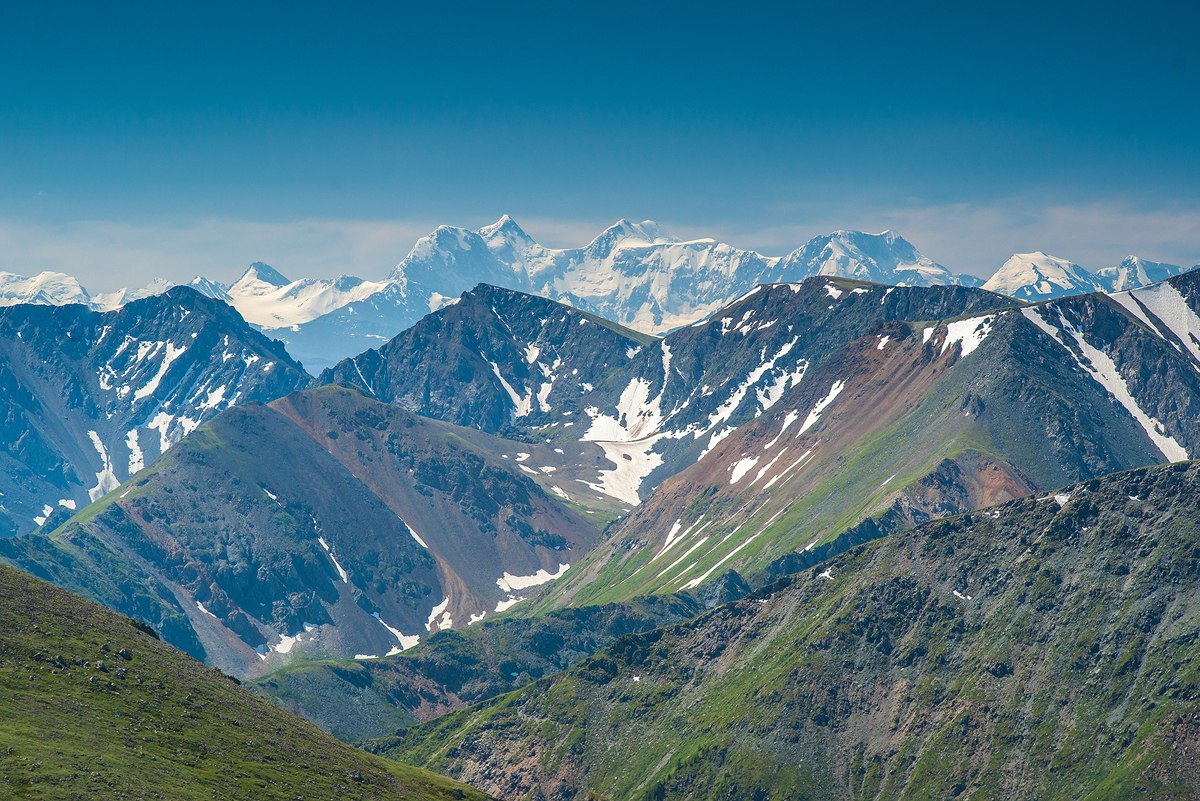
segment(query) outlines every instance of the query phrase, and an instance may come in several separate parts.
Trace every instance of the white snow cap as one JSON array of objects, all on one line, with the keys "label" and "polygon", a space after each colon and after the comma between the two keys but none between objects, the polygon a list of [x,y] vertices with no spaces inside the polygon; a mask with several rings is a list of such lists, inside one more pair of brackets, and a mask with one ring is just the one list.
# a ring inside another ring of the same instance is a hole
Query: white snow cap
[{"label": "white snow cap", "polygon": [[1086,269],[1068,260],[1038,251],[1030,253],[1018,253],[1013,255],[983,285],[984,289],[1017,298],[1043,300],[1084,292],[1100,291],[1102,287],[1100,280]]}]

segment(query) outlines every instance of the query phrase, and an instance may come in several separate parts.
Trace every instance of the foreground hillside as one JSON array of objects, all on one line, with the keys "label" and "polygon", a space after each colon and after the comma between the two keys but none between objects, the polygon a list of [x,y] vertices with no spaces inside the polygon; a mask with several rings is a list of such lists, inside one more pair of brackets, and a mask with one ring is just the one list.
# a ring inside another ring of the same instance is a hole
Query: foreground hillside
[{"label": "foreground hillside", "polygon": [[378,759],[344,745],[297,718],[237,687],[233,681],[159,641],[133,622],[8,567],[0,565],[0,796],[11,799],[223,799],[452,799],[483,796],[438,776]]},{"label": "foreground hillside", "polygon": [[505,797],[690,799],[745,798],[899,799],[904,798],[1191,798],[1200,793],[1200,671],[1200,464],[1186,463],[1123,473],[924,526],[864,546],[754,596],[719,608],[695,621],[627,638],[562,674],[416,729],[379,747],[397,757],[442,770]]}]

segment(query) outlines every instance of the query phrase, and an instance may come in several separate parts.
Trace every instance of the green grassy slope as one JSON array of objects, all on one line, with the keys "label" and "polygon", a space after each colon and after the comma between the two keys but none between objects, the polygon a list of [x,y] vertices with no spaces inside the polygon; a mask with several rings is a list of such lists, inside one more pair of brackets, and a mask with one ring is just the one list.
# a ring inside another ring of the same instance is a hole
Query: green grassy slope
[{"label": "green grassy slope", "polygon": [[1054,497],[1022,499],[988,510],[932,523],[861,547],[773,587],[771,592],[722,607],[694,621],[626,639],[556,677],[411,730],[378,746],[406,760],[442,770],[508,798],[713,799],[998,799],[1196,798],[1200,790],[1200,464],[1183,463],[1118,474],[1073,487]]},{"label": "green grassy slope", "polygon": [[8,567],[0,565],[0,797],[8,799],[242,799],[447,799],[484,797],[445,778],[358,752],[237,686],[234,681],[154,638],[132,621]]}]

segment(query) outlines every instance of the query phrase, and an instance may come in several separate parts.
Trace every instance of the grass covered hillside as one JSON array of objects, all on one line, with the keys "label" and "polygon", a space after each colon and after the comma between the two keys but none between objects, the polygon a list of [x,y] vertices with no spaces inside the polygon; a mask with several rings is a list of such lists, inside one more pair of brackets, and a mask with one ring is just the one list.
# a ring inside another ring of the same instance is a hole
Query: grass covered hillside
[{"label": "grass covered hillside", "polygon": [[929,524],[866,545],[690,622],[625,638],[566,672],[380,742],[380,749],[403,760],[438,769],[507,798],[752,799],[1172,799],[1200,797],[1200,464],[1184,463],[1117,474],[1056,492]]},{"label": "grass covered hillside", "polygon": [[484,797],[447,779],[368,755],[342,744],[316,728],[244,690],[231,679],[163,643],[134,622],[7,566],[0,565],[0,797],[7,799],[155,799],[220,801],[286,799],[455,799]]}]

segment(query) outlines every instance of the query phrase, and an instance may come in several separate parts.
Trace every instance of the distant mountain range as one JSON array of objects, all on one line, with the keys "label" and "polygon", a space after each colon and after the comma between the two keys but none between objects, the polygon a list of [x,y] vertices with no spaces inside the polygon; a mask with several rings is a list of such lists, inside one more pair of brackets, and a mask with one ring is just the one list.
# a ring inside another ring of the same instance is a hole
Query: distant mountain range
[{"label": "distant mountain range", "polygon": [[[494,224],[475,230],[443,226],[419,240],[385,280],[369,281],[354,277],[290,280],[266,264],[254,263],[238,281],[228,286],[200,277],[190,283],[197,291],[230,303],[253,325],[288,344],[289,350],[313,375],[340,360],[381,344],[477,284],[484,283],[538,295],[587,311],[643,333],[659,334],[693,323],[722,308],[758,284],[801,280],[814,276],[843,277],[891,285],[922,286],[954,284],[977,286],[1026,300],[1039,300],[1093,291],[1117,291],[1160,281],[1183,269],[1130,256],[1118,265],[1090,272],[1066,260],[1040,253],[1014,255],[987,281],[954,272],[928,258],[894,231],[872,234],[845,230],[819,236],[783,257],[771,257],[707,239],[678,240],[652,221],[619,221],[582,248],[553,249],[539,244],[507,215]],[[29,278],[0,272],[0,303],[87,304],[98,310],[111,310],[130,300],[165,291],[170,283],[159,280],[144,288],[91,296],[74,278],[53,272]]]}]

